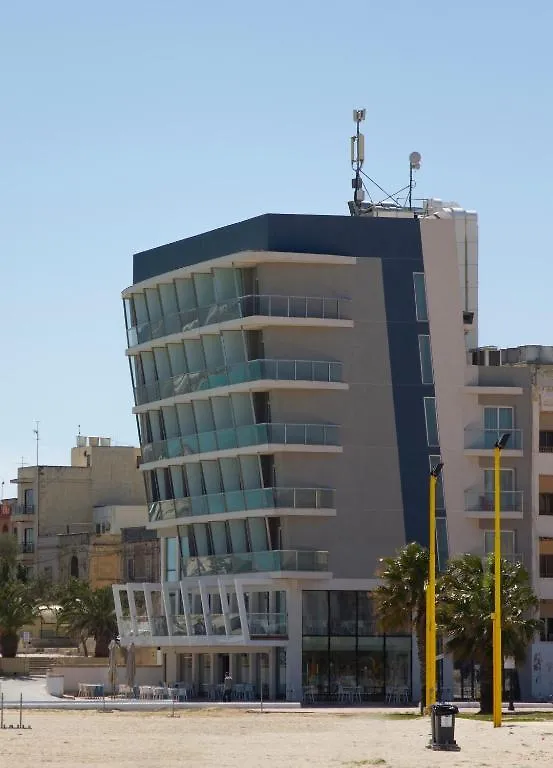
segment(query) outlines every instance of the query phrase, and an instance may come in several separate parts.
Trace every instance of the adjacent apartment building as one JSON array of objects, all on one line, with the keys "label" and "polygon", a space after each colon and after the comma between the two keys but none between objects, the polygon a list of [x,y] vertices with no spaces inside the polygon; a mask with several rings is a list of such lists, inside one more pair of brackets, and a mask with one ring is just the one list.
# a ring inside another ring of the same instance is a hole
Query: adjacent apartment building
[{"label": "adjacent apartment building", "polygon": [[29,576],[42,575],[57,581],[72,577],[89,579],[89,567],[92,566],[92,583],[96,585],[111,584],[120,577],[120,556],[114,569],[98,553],[113,555],[105,549],[110,542],[98,535],[93,559],[90,555],[90,534],[118,533],[117,529],[112,529],[113,521],[119,520],[124,525],[143,525],[147,517],[144,481],[139,469],[140,449],[129,446],[113,446],[109,438],[86,437],[79,435],[75,445],[71,450],[71,464],[67,466],[24,466],[19,469],[17,479],[12,481],[18,485],[17,503],[12,505],[11,524],[18,541],[18,562],[27,569]]},{"label": "adjacent apartment building", "polygon": [[[429,201],[419,210],[372,206],[361,216],[265,215],[134,255],[133,285],[123,292],[132,380],[149,507],[149,526],[161,536],[160,581],[149,585],[131,583],[114,587],[121,642],[162,649],[167,682],[186,681],[200,694],[209,694],[229,669],[235,682],[280,698],[351,696],[371,700],[418,695],[417,657],[410,635],[382,635],[376,624],[372,598],[380,560],[413,539],[428,544],[428,479],[430,468],[441,459],[446,463],[438,503],[438,552],[442,564],[450,552],[474,551],[483,555],[490,547],[489,470],[494,442],[503,427],[502,403],[516,399],[523,385],[487,377],[487,370],[467,364],[467,351],[478,346],[477,215],[441,201]],[[516,437],[504,457],[517,460],[522,450]]]}]

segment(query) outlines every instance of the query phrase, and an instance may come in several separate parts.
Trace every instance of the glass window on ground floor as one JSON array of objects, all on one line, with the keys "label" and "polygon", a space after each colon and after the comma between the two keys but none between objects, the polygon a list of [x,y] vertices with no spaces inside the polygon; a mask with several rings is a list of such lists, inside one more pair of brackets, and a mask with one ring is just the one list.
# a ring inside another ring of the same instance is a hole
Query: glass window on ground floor
[{"label": "glass window on ground floor", "polygon": [[309,694],[321,698],[381,700],[388,696],[404,701],[406,695],[410,697],[412,672],[411,655],[411,637],[407,635],[379,635],[371,594],[365,591],[303,591],[303,665],[302,670],[303,684],[309,688]]}]

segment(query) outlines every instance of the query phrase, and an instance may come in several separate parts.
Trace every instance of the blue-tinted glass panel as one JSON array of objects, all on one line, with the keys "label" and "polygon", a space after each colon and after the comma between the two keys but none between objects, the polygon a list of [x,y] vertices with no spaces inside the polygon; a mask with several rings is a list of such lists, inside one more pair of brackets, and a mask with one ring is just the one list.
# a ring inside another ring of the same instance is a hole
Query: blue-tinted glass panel
[{"label": "blue-tinted glass panel", "polygon": [[427,436],[428,445],[433,447],[439,445],[438,426],[436,408],[436,402],[434,397],[426,397],[424,400],[425,418],[426,420]]},{"label": "blue-tinted glass panel", "polygon": [[414,283],[415,304],[416,312],[416,317],[419,322],[428,322],[428,316],[425,283],[425,278],[424,273],[414,273],[413,277]]},{"label": "blue-tinted glass panel", "polygon": [[419,347],[422,383],[431,385],[433,382],[433,373],[432,360],[430,336],[428,335],[419,335],[418,339],[419,341]]}]

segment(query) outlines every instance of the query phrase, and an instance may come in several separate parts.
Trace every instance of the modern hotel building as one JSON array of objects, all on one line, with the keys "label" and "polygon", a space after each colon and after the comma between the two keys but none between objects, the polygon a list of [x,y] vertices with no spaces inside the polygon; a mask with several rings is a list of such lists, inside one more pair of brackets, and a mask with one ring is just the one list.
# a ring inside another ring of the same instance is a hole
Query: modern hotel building
[{"label": "modern hotel building", "polygon": [[[438,553],[442,564],[449,552],[472,551],[483,554],[492,547],[490,508],[493,443],[502,429],[513,428],[512,442],[503,457],[508,462],[522,455],[522,435],[506,412],[523,389],[512,384],[513,371],[467,364],[467,350],[477,347],[477,215],[441,201],[429,201],[419,210],[375,207],[362,216],[265,215],[134,255],[133,285],[124,291],[128,349],[151,523],[162,539],[160,583],[114,586],[121,643],[159,647],[163,655],[166,681],[185,681],[199,693],[212,691],[229,669],[235,684],[263,690],[266,696],[298,700],[303,694],[374,699],[418,695],[417,656],[410,635],[383,636],[377,627],[371,594],[377,583],[378,561],[413,539],[428,544],[428,479],[430,467],[441,459],[446,463],[438,501]],[[509,486],[512,516],[522,515],[522,492]]]}]

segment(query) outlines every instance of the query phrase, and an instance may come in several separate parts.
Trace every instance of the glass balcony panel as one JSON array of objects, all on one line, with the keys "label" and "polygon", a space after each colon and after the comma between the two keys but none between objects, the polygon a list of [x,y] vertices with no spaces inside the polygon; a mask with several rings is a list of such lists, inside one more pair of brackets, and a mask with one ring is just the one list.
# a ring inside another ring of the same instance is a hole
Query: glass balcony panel
[{"label": "glass balcony panel", "polygon": [[205,622],[203,614],[191,614],[189,617],[190,626],[192,635],[206,635],[206,631]]},{"label": "glass balcony panel", "polygon": [[469,427],[465,432],[465,448],[470,449],[480,449],[493,450],[495,444],[505,432],[510,432],[510,437],[505,450],[522,450],[522,430],[518,429],[502,430],[504,429],[486,429],[482,427]]},{"label": "glass balcony panel", "polygon": [[335,496],[335,491],[330,489],[317,489],[317,508],[328,509],[333,509],[336,507]]},{"label": "glass balcony panel", "polygon": [[290,317],[290,298],[285,296],[263,296],[261,303],[261,314],[269,316],[284,317]]},{"label": "glass balcony panel", "polygon": [[326,444],[326,429],[324,425],[307,425],[305,432],[305,443],[311,445],[322,445]]},{"label": "glass balcony panel", "polygon": [[138,336],[136,327],[128,328],[127,335],[128,347],[132,347],[138,345]]},{"label": "glass balcony panel", "polygon": [[226,498],[226,505],[227,511],[231,512],[236,511],[241,511],[246,509],[245,492],[241,490],[236,491],[230,491],[225,494]]},{"label": "glass balcony panel", "polygon": [[[216,432],[205,432],[197,435],[197,440],[198,452],[204,452],[217,451],[218,449],[216,434]],[[182,439],[188,442],[189,438],[184,438]]]},{"label": "glass balcony panel", "polygon": [[325,312],[326,304],[326,300],[322,298],[307,298],[305,302],[305,316],[312,318],[322,318],[326,316]]},{"label": "glass balcony panel", "polygon": [[218,450],[233,449],[237,447],[237,439],[236,430],[232,428],[217,431],[216,435]]},{"label": "glass balcony panel", "polygon": [[240,617],[238,613],[229,613],[230,632],[234,635],[238,635],[242,634],[242,629],[241,624]]},{"label": "glass balcony panel", "polygon": [[138,636],[151,636],[151,632],[150,621],[145,617],[137,617],[136,621],[137,623],[137,630]]},{"label": "glass balcony panel", "polygon": [[342,369],[343,367],[341,363],[330,362],[329,365],[329,380],[333,382],[342,382]]},{"label": "glass balcony panel", "polygon": [[333,425],[325,425],[324,430],[325,437],[324,444],[326,445],[339,446],[339,434],[338,427]]},{"label": "glass balcony panel", "polygon": [[[309,306],[312,300],[311,300],[306,297],[289,297],[288,302],[288,316],[292,317],[303,318],[310,317],[309,310]],[[321,309],[322,307],[322,300],[321,302]]]},{"label": "glass balcony panel", "polygon": [[328,552],[316,552],[287,550],[285,551],[268,551],[219,556],[211,556],[195,558],[188,558],[183,565],[186,574],[191,576],[236,573],[281,571],[323,571],[328,570]]},{"label": "glass balcony panel", "polygon": [[209,510],[209,496],[205,495],[206,496],[197,496],[190,499],[191,503],[192,515],[203,515],[208,514]]},{"label": "glass balcony panel", "polygon": [[246,503],[246,509],[250,510],[253,509],[258,509],[273,508],[274,505],[273,500],[273,494],[272,489],[264,488],[257,489],[249,489],[245,491]]},{"label": "glass balcony panel", "polygon": [[250,613],[248,616],[248,624],[250,636],[257,637],[262,637],[287,636],[287,627],[286,614],[282,613]]},{"label": "glass balcony panel", "polygon": [[151,625],[151,632],[153,637],[163,637],[168,636],[168,631],[167,620],[165,616],[155,616],[151,618],[150,627]]},{"label": "glass balcony panel", "polygon": [[266,425],[244,425],[236,428],[237,447],[242,447],[259,444],[263,442],[267,442],[267,440],[260,439],[262,434],[257,427],[263,428]]},{"label": "glass balcony panel", "polygon": [[330,363],[314,361],[311,365],[311,379],[315,381],[322,381],[322,382],[331,380],[330,373]]},{"label": "glass balcony panel", "polygon": [[165,316],[164,330],[166,335],[178,333],[181,331],[181,319],[179,313],[173,313]]},{"label": "glass balcony panel", "polygon": [[190,378],[187,374],[182,374],[172,378],[171,383],[172,386],[167,389],[171,394],[163,395],[167,397],[172,396],[183,395],[187,394],[191,391],[190,382]]},{"label": "glass balcony panel", "polygon": [[317,504],[317,493],[315,489],[296,489],[294,493],[293,506],[300,508],[316,508]]},{"label": "glass balcony panel", "polygon": [[189,516],[193,514],[192,509],[192,498],[182,498],[174,501],[175,517],[180,518]]},{"label": "glass balcony panel", "polygon": [[172,634],[175,636],[187,636],[186,620],[184,615],[175,615],[170,617],[170,619],[172,630]]},{"label": "glass balcony panel", "polygon": [[182,440],[178,437],[167,439],[167,453],[169,458],[173,458],[182,455],[183,450],[181,441]]},{"label": "glass balcony panel", "polygon": [[286,441],[286,426],[282,424],[264,424],[262,425],[257,425],[259,432],[260,438],[258,442],[261,443],[279,443],[284,444]]},{"label": "glass balcony panel", "polygon": [[130,636],[133,632],[132,620],[129,618],[118,618],[118,625],[119,631],[122,636]]},{"label": "glass balcony panel", "polygon": [[211,494],[207,496],[208,502],[209,513],[223,513],[227,511],[225,503],[225,496],[224,492],[219,494]]}]

